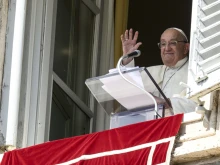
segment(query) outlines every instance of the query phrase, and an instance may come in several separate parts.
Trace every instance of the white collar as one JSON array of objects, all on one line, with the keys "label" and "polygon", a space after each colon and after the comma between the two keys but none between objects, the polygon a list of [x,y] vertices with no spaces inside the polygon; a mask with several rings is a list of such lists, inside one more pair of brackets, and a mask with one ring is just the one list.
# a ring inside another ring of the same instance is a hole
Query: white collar
[{"label": "white collar", "polygon": [[167,69],[176,69],[180,67],[185,64],[188,59],[188,56],[186,56],[186,57],[178,61],[175,65],[176,66],[167,67]]}]

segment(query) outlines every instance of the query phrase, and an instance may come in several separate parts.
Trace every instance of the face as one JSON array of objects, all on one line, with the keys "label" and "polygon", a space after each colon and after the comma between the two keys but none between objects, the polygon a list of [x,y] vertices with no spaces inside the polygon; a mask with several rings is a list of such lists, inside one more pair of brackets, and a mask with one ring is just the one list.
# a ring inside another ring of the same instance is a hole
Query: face
[{"label": "face", "polygon": [[[187,56],[187,55],[189,48],[189,44],[187,43],[181,42],[177,42],[176,45],[170,44],[166,44],[166,46],[162,47],[161,48],[161,57],[164,64],[165,65],[171,67],[171,66],[175,66],[176,63],[180,60]],[[174,43],[171,41],[184,41],[185,39],[180,32],[174,29],[168,29],[164,31],[164,32],[161,36],[160,42],[163,43]]]}]

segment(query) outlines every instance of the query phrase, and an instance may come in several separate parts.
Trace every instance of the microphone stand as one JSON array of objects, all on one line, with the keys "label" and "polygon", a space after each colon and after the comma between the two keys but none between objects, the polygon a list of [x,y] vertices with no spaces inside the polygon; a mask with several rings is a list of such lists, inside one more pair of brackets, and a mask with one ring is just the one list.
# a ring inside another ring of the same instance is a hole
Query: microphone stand
[{"label": "microphone stand", "polygon": [[[121,72],[120,65],[121,65],[121,61],[125,58],[128,58],[128,56],[122,56],[119,60],[117,64],[117,69],[122,78],[126,81],[135,86],[141,90],[145,93],[153,100],[155,107],[154,112],[155,110],[155,113],[154,118],[157,119],[159,115],[159,117],[161,117],[158,112],[158,108],[157,103],[154,97],[148,92],[146,90],[135,84],[130,81],[125,77],[124,76]],[[139,54],[138,56],[140,55],[140,51],[139,50]]]},{"label": "microphone stand", "polygon": [[158,90],[165,100],[167,104],[168,104],[171,109],[172,109],[172,106],[170,102],[166,96],[164,94],[161,89],[155,81],[154,79],[149,72],[145,66],[144,69],[144,70],[147,74]]}]

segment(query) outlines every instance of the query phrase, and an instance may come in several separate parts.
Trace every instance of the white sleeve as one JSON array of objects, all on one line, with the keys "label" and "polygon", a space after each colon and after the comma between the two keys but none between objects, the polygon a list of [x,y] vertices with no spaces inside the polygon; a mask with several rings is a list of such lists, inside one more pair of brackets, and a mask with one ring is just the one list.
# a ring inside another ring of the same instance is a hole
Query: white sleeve
[{"label": "white sleeve", "polygon": [[197,105],[196,102],[193,101],[184,97],[178,96],[179,97],[174,97],[170,98],[171,103],[173,108],[174,114],[182,113],[193,112],[194,112]]},{"label": "white sleeve", "polygon": [[130,67],[134,67],[135,65],[134,58],[131,62],[126,65],[122,65],[121,63],[121,66]]}]

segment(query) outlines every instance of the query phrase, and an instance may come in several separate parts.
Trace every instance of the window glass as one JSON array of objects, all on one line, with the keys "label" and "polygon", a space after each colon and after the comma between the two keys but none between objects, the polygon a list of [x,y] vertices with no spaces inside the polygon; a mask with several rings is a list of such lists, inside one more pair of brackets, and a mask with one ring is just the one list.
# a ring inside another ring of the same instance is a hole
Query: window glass
[{"label": "window glass", "polygon": [[84,102],[88,104],[88,90],[85,85],[85,80],[90,77],[91,60],[92,56],[93,37],[94,15],[90,9],[80,1],[78,5],[79,7],[78,9],[74,3],[69,0],[64,1],[62,0],[58,0],[57,14],[56,27],[55,46],[54,57],[54,71]]},{"label": "window glass", "polygon": [[50,140],[60,139],[61,138],[84,134],[89,132],[90,121],[90,117],[85,114],[77,105],[77,104],[70,99],[66,93],[62,90],[63,86],[68,86],[69,93],[74,93],[81,101],[89,107],[89,91],[85,84],[85,79],[92,77],[90,76],[93,42],[94,20],[95,16],[92,12],[82,1],[78,0],[57,0],[57,10],[56,25],[55,36],[54,57],[53,70],[56,74],[65,84],[59,86],[58,84],[54,83],[51,110],[50,133]]},{"label": "window glass", "polygon": [[53,83],[53,89],[51,114],[50,135],[49,140],[53,140],[60,139],[66,137],[81,135],[89,133],[90,123],[90,118],[73,102],[59,86],[55,83]]}]

